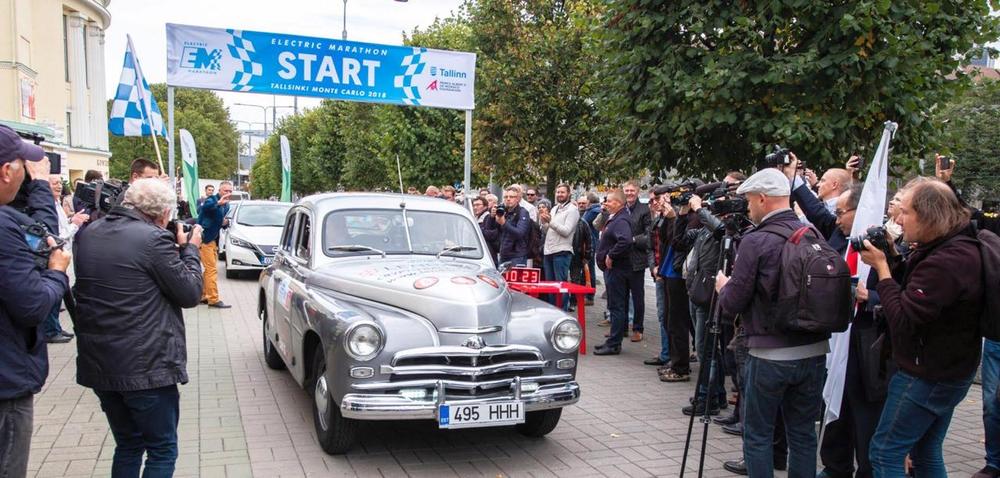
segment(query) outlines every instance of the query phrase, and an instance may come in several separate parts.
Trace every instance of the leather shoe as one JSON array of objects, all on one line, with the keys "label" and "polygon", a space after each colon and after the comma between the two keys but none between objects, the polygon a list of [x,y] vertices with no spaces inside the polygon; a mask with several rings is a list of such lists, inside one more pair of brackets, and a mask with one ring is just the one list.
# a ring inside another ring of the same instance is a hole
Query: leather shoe
[{"label": "leather shoe", "polygon": [[661,366],[666,364],[667,362],[661,360],[659,356],[644,360],[643,364],[648,365]]},{"label": "leather shoe", "polygon": [[206,304],[206,305],[208,304],[208,300],[207,299],[204,299],[200,300],[201,305],[202,304]]},{"label": "leather shoe", "polygon": [[[696,416],[700,416],[704,415],[705,410],[704,403],[699,401],[696,405],[689,405],[682,408],[682,413],[687,416],[691,416],[692,414]],[[708,409],[708,415],[713,416],[717,415],[721,412],[718,407],[713,405]]]},{"label": "leather shoe", "polygon": [[713,423],[720,425],[731,425],[739,422],[738,417],[734,414],[729,414],[731,415],[717,417],[712,419]]},{"label": "leather shoe", "polygon": [[988,465],[971,476],[974,478],[996,478],[1000,477],[1000,469],[995,468]]},{"label": "leather shoe", "polygon": [[73,339],[71,337],[67,337],[61,334],[57,334],[46,338],[45,341],[50,344],[55,344],[68,343]]},{"label": "leather shoe", "polygon": [[744,459],[740,458],[742,459],[729,461],[724,462],[723,467],[728,471],[740,475],[748,475],[748,473]]},{"label": "leather shoe", "polygon": [[642,339],[642,333],[640,332],[633,332],[630,337],[630,341],[633,342],[640,342]]},{"label": "leather shoe", "polygon": [[225,302],[220,301],[212,304],[208,304],[208,307],[222,309],[227,309],[232,307],[233,306],[223,303]]},{"label": "leather shoe", "polygon": [[616,355],[620,354],[621,348],[620,346],[615,347],[604,344],[596,347],[593,352],[593,355]]},{"label": "leather shoe", "polygon": [[773,459],[773,465],[774,469],[779,471],[783,471],[787,470],[787,456],[782,457],[775,456]]},{"label": "leather shoe", "polygon": [[75,334],[64,330],[60,331],[60,334],[66,337],[71,338],[75,337]]},{"label": "leather shoe", "polygon": [[611,324],[610,320],[604,319],[600,321],[599,321],[597,325],[600,327],[609,327]]},{"label": "leather shoe", "polygon": [[723,432],[731,435],[742,436],[743,432],[743,427],[741,423],[737,422],[736,423],[724,425],[721,428]]}]

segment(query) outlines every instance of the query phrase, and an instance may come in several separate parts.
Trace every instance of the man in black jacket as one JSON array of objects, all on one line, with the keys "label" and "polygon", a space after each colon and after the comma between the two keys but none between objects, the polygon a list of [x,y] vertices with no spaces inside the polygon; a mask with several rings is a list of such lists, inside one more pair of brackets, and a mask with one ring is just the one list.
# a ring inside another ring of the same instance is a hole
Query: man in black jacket
[{"label": "man in black jacket", "polygon": [[[69,253],[59,249],[52,250],[45,267],[35,260],[34,248],[29,246],[29,236],[22,227],[35,223],[32,219],[8,206],[20,188],[30,163],[35,178],[44,178],[48,171],[48,162],[41,148],[21,140],[14,131],[5,126],[0,126],[0,378],[0,476],[25,476],[33,427],[33,396],[41,390],[48,375],[47,347],[40,325],[49,313],[61,300],[69,286],[65,272],[70,262]],[[46,199],[53,208],[52,193],[42,191],[38,201]],[[31,241],[45,241],[52,247],[56,241],[31,235]],[[48,181],[33,181],[44,184],[44,190],[48,190]]]},{"label": "man in black jacket", "polygon": [[190,234],[179,227],[171,232],[165,229],[176,204],[176,197],[169,185],[159,179],[139,179],[127,190],[123,203],[77,236],[76,280],[74,291],[78,301],[75,329],[78,337],[77,383],[94,390],[106,415],[117,444],[112,466],[112,476],[138,476],[144,451],[146,473],[164,477],[172,474],[177,456],[178,383],[187,383],[185,330],[181,308],[197,307],[202,291],[202,275],[198,247],[201,242],[201,226],[194,226]]},{"label": "man in black jacket", "polygon": [[641,341],[644,328],[644,312],[645,308],[644,295],[645,286],[644,282],[646,269],[653,266],[652,255],[648,233],[652,223],[650,210],[648,205],[639,201],[638,194],[639,190],[636,181],[627,181],[622,188],[626,201],[624,207],[628,210],[632,233],[633,235],[630,253],[632,272],[626,279],[632,302],[633,311],[632,332],[629,339],[633,342]]},{"label": "man in black jacket", "polygon": [[621,191],[613,190],[608,194],[606,204],[610,217],[604,228],[596,254],[598,267],[607,273],[606,287],[608,295],[608,306],[611,322],[611,331],[608,340],[603,344],[595,347],[594,355],[616,355],[620,352],[627,325],[627,314],[630,276],[634,274],[633,270],[631,249],[633,237],[628,210],[624,207],[625,197]]}]

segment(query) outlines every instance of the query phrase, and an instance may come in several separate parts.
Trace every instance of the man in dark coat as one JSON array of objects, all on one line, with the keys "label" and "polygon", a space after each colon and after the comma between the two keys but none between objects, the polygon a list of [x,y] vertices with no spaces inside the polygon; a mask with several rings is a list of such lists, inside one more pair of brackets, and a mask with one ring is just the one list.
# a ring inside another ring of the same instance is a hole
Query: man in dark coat
[{"label": "man in dark coat", "polygon": [[78,301],[75,329],[78,338],[77,383],[94,390],[106,415],[117,445],[112,466],[112,476],[138,476],[144,451],[146,473],[167,477],[173,472],[177,455],[177,434],[179,395],[177,384],[187,383],[185,330],[182,309],[197,306],[202,292],[202,275],[198,249],[201,242],[201,226],[195,226],[190,234],[180,229],[170,231],[164,230],[176,205],[176,198],[170,187],[160,179],[142,179],[134,182],[125,194],[124,202],[77,237],[75,266],[77,279],[74,291]]},{"label": "man in dark coat", "polygon": [[619,190],[613,190],[608,194],[606,204],[610,217],[604,228],[596,254],[596,260],[599,268],[607,273],[608,308],[610,313],[611,327],[610,336],[604,344],[595,347],[594,355],[619,355],[626,330],[630,275],[634,274],[632,260],[632,241],[633,235],[628,211],[625,207],[625,195]]},{"label": "man in dark coat", "polygon": [[625,207],[629,216],[629,220],[633,233],[630,257],[632,272],[627,278],[630,298],[632,302],[633,311],[632,332],[629,339],[633,342],[641,342],[644,329],[645,293],[645,273],[648,268],[653,267],[652,253],[650,246],[649,233],[652,223],[650,210],[648,205],[639,201],[638,195],[639,191],[636,181],[629,181],[624,184],[622,191],[626,199]]},{"label": "man in dark coat", "polygon": [[[60,302],[69,286],[66,271],[70,261],[69,253],[60,249],[52,250],[45,265],[36,260],[33,252],[38,244],[29,244],[29,236],[22,227],[36,223],[30,217],[8,206],[20,188],[28,168],[35,179],[47,178],[49,163],[42,149],[20,139],[14,131],[5,126],[0,126],[0,379],[0,476],[26,476],[33,425],[33,397],[43,386],[48,374],[47,346],[40,326],[52,309]],[[39,185],[31,202],[40,204],[46,199],[49,208],[55,208],[47,180],[36,181]],[[54,240],[32,235],[31,241],[47,241],[50,247],[56,244]]]},{"label": "man in dark coat", "polygon": [[528,236],[530,232],[531,221],[527,210],[520,206],[520,188],[511,185],[504,191],[503,200],[505,207],[504,214],[495,213],[494,218],[499,229],[499,263],[510,262],[516,266],[526,266],[530,253],[528,246]]}]

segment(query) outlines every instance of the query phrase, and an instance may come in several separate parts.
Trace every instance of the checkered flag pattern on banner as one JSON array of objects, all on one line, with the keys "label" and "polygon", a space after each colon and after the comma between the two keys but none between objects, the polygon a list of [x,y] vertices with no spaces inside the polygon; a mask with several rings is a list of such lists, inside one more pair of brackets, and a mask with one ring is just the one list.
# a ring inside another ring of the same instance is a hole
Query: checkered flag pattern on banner
[{"label": "checkered flag pattern on banner", "polygon": [[413,53],[404,57],[401,64],[406,67],[405,74],[394,76],[394,86],[402,89],[405,96],[403,100],[405,104],[412,105],[420,105],[420,100],[419,87],[412,84],[415,75],[422,73],[426,65],[424,60],[422,54],[426,52],[426,48],[413,48]]},{"label": "checkered flag pattern on banner", "polygon": [[255,51],[252,42],[243,38],[241,30],[228,29],[227,31],[231,36],[230,43],[226,44],[231,57],[241,60],[241,69],[235,72],[232,81],[233,91],[250,91],[254,88],[248,84],[255,77],[262,76],[262,64],[253,61],[252,55]]},{"label": "checkered flag pattern on banner", "polygon": [[142,75],[141,70],[130,41],[125,54],[123,69],[115,97],[113,102],[109,119],[109,133],[120,136],[150,136],[156,134],[170,140],[159,108],[147,83]]}]

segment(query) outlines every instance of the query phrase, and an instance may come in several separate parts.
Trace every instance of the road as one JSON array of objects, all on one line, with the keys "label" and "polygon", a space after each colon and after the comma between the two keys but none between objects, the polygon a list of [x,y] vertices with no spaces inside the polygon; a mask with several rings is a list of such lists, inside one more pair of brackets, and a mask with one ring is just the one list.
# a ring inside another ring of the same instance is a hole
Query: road
[{"label": "road", "polygon": [[[257,284],[255,279],[228,280],[220,277],[221,297],[235,307],[222,311],[201,306],[186,311],[189,383],[181,387],[180,450],[176,475],[209,477],[348,476],[490,476],[574,477],[595,476],[678,476],[689,418],[679,411],[693,393],[694,383],[666,384],[658,381],[654,368],[640,363],[658,351],[658,326],[649,326],[643,343],[626,343],[620,357],[581,356],[578,376],[583,399],[565,411],[559,427],[545,439],[526,439],[509,428],[451,431],[438,430],[433,422],[369,423],[362,427],[360,445],[344,456],[328,456],[321,451],[314,436],[309,396],[286,373],[266,369],[261,352],[261,324],[255,315]],[[49,346],[51,369],[47,385],[37,397],[29,477],[109,476],[115,443],[93,392],[75,384],[75,343]],[[969,476],[982,466],[983,446],[981,388],[975,384],[955,413],[945,445],[945,460],[954,476]],[[707,447],[705,476],[733,476],[721,468],[724,461],[740,457],[741,441],[711,425]],[[597,345],[606,329],[595,326],[604,311],[599,306],[588,309],[588,340]],[[655,317],[650,287],[647,317]],[[696,422],[695,459],[702,426]],[[71,331],[68,317],[63,316],[64,327]]]}]

